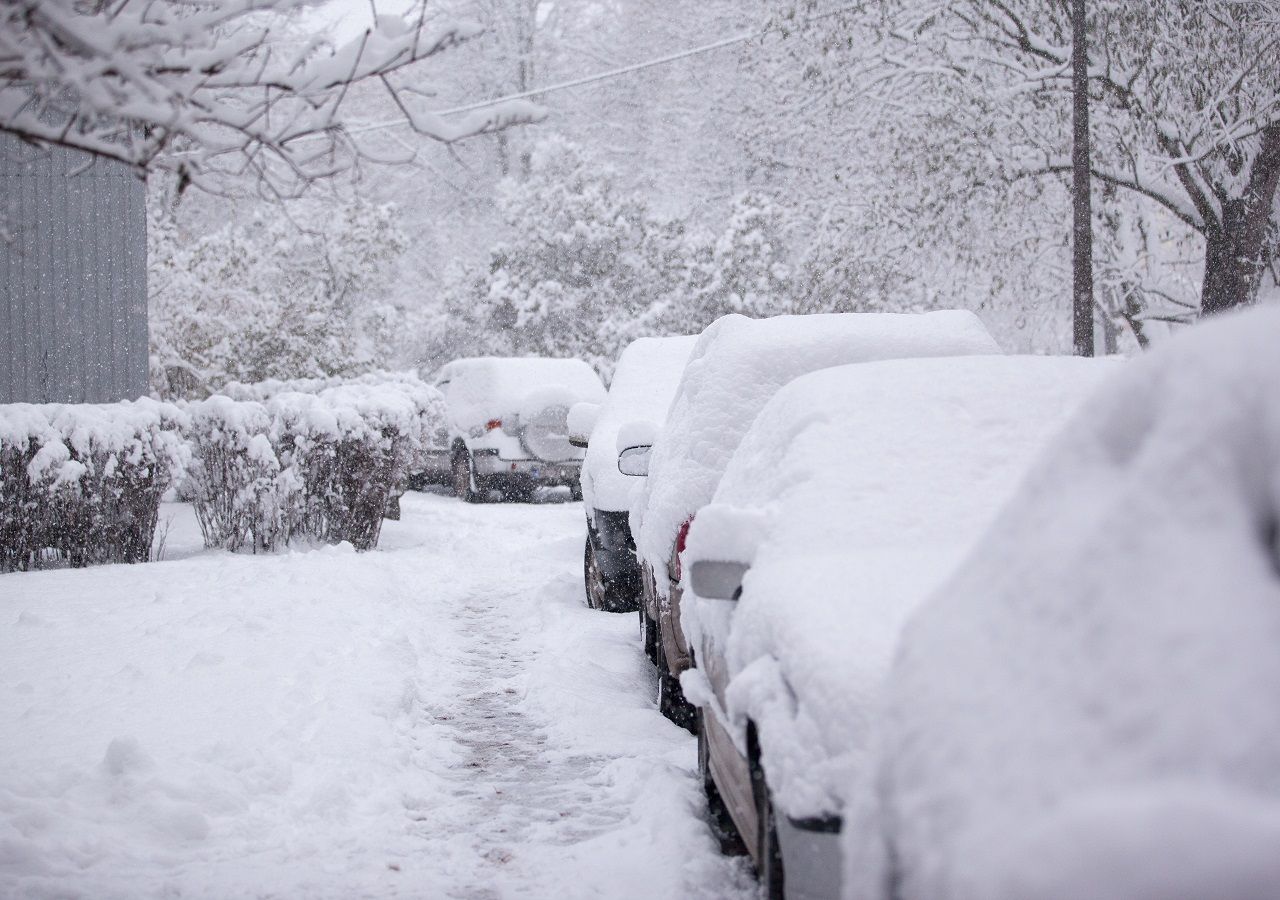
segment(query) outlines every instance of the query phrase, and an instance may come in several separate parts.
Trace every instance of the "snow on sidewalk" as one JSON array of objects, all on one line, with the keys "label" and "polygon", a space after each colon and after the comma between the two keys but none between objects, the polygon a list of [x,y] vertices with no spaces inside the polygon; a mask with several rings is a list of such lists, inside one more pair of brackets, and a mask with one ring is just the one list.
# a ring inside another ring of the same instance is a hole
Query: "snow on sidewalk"
[{"label": "snow on sidewalk", "polygon": [[[204,552],[157,564],[0,576],[0,897],[330,897],[582,898],[749,897],[755,890],[745,862],[721,858],[704,822],[692,740],[653,710],[653,681],[637,645],[634,618],[587,611],[581,603],[581,506],[574,504],[468,506],[441,496],[408,495],[403,522],[386,522],[382,550],[364,555],[339,548],[257,557]],[[189,532],[180,521],[170,538],[171,556],[182,556]]]}]

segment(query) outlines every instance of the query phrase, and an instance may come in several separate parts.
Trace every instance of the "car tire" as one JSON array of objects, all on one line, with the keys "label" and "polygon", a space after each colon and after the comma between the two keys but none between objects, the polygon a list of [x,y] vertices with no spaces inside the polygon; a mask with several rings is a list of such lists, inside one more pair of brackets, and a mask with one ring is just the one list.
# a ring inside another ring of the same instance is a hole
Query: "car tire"
[{"label": "car tire", "polygon": [[584,588],[587,606],[592,609],[598,609],[602,600],[604,589],[598,570],[595,564],[594,553],[589,532],[585,539],[584,556]]},{"label": "car tire", "polygon": [[673,675],[669,668],[664,651],[660,644],[656,649],[658,674],[658,706],[661,713],[676,725],[694,734],[696,728],[696,709],[685,698],[677,676]]},{"label": "car tire", "polygon": [[619,589],[618,585],[605,579],[597,564],[595,552],[590,533],[587,534],[584,552],[584,584],[588,607],[612,613],[624,613],[634,610],[634,601]]},{"label": "car tire", "polygon": [[758,879],[762,889],[761,896],[767,900],[785,900],[785,886],[783,862],[776,824],[776,812],[758,749],[753,742],[750,765],[752,788],[756,806],[758,825],[756,839],[756,867]]},{"label": "car tire", "polygon": [[641,639],[645,655],[653,666],[657,666],[657,625],[647,614],[642,601],[642,605],[639,611]]},{"label": "car tire", "polygon": [[470,451],[459,449],[454,452],[452,459],[452,485],[455,496],[467,503],[480,503],[483,499],[483,493],[476,489]]},{"label": "car tire", "polygon": [[700,708],[697,712],[697,736],[699,772],[708,809],[708,823],[722,853],[731,856],[742,856],[747,854],[748,850],[716,785],[710,769],[709,745],[705,728],[706,711]]}]

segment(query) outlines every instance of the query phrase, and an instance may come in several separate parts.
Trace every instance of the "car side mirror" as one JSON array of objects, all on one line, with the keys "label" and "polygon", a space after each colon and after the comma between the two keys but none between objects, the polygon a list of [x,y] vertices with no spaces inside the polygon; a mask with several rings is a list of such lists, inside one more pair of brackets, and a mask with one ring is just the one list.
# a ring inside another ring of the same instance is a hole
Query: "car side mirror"
[{"label": "car side mirror", "polygon": [[743,580],[750,566],[741,562],[714,560],[696,560],[689,566],[689,584],[695,594],[703,598],[723,600],[738,600],[741,594]]},{"label": "car side mirror", "polygon": [[579,402],[570,407],[567,418],[568,442],[573,446],[579,448],[587,447],[589,439],[601,411],[601,404],[589,402]]},{"label": "car side mirror", "polygon": [[651,449],[651,445],[639,445],[625,448],[619,453],[618,462],[618,469],[622,474],[632,476],[647,476]]}]

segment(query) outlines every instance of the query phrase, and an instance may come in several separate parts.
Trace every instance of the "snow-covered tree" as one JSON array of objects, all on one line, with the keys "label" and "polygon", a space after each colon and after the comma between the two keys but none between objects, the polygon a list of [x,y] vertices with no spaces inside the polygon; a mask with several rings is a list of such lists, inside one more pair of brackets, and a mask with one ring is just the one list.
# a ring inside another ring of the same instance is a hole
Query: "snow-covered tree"
[{"label": "snow-covered tree", "polygon": [[[1276,201],[1280,175],[1280,40],[1273,26],[1279,0],[1175,2],[1163,0],[1101,0],[1090,4],[1090,89],[1094,96],[1094,179],[1136,194],[1203,238],[1200,311],[1208,313],[1252,302],[1276,247]],[[882,95],[904,99],[917,93],[923,83],[943,81],[963,87],[968,96],[998,106],[1004,114],[1003,138],[991,148],[1005,160],[1010,177],[1059,174],[1069,170],[1070,137],[1064,126],[1069,93],[1070,34],[1065,5],[1023,0],[901,0],[883,5],[876,62],[862,82]],[[1027,119],[1029,109],[1045,112]]]},{"label": "snow-covered tree", "polygon": [[354,201],[330,205],[308,200],[264,208],[250,224],[232,224],[202,236],[179,235],[171,217],[153,212],[150,233],[150,291],[153,389],[164,395],[201,394],[232,380],[253,381],[347,374],[397,361],[388,359],[401,337],[408,313],[388,301],[397,264],[408,243],[393,206]]},{"label": "snow-covered tree", "polygon": [[485,272],[470,277],[461,288],[470,300],[455,305],[465,318],[453,327],[466,344],[488,346],[492,351],[552,355],[581,355],[598,361],[611,360],[630,337],[633,323],[647,308],[655,292],[662,293],[665,274],[654,265],[666,231],[640,198],[617,191],[614,171],[586,157],[577,145],[556,136],[538,145],[531,154],[528,178],[506,180],[498,197],[509,237],[492,247]]}]

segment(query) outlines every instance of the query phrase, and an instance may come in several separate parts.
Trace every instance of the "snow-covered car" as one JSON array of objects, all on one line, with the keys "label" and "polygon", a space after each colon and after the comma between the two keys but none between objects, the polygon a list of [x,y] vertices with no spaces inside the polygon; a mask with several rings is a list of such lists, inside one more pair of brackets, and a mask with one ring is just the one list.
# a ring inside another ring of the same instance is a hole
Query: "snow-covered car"
[{"label": "snow-covered car", "polygon": [[[920,314],[839,313],[752,319],[737,315],[728,315],[711,324],[698,339],[664,425],[648,457],[646,484],[633,503],[631,523],[643,572],[642,628],[659,673],[659,706],[674,722],[693,729],[693,710],[684,699],[678,679],[691,660],[680,626],[680,555],[693,514],[711,499],[725,467],[757,413],[781,386],[802,374],[837,365],[891,358],[1000,353],[998,347],[978,318],[968,311],[947,310]],[[837,448],[830,449],[832,467],[848,464]]]},{"label": "snow-covered car", "polygon": [[567,417],[569,408],[582,401],[601,402],[606,391],[597,373],[583,360],[535,357],[478,357],[454,360],[442,367],[434,381],[445,397],[449,430],[449,448],[424,464],[429,477],[448,478],[457,496],[469,502],[480,502],[496,490],[508,499],[526,499],[539,486],[569,486],[577,495],[583,451],[568,440]]},{"label": "snow-covered car", "polygon": [[699,708],[699,757],[708,796],[719,829],[736,831],[752,854],[769,898],[838,898],[840,881],[839,835],[847,787],[866,758],[868,722],[904,616],[955,568],[1043,446],[1116,362],[1066,357],[972,356],[882,361],[832,368],[802,376],[781,389],[761,411],[732,458],[710,504],[699,510],[683,554],[686,579],[681,622],[696,665],[683,676],[687,695]]},{"label": "snow-covered car", "polygon": [[[580,477],[587,523],[583,573],[588,606],[618,612],[638,610],[641,593],[641,573],[628,520],[631,498],[642,476],[637,468],[619,464],[619,453],[630,449],[636,433],[647,428],[655,432],[663,422],[696,339],[696,335],[637,339],[621,353],[604,403],[596,408],[585,404],[571,411],[570,432],[587,432],[587,447]],[[619,447],[620,435],[625,446]]]},{"label": "snow-covered car", "polygon": [[846,776],[853,790],[845,845],[847,898],[1042,900],[1131,898],[1261,900],[1280,891],[1280,480],[1280,310],[1271,307],[1206,321],[1126,365],[1079,414],[1034,467],[964,566],[910,617],[886,683],[867,773]]}]

